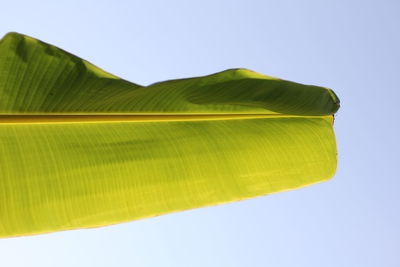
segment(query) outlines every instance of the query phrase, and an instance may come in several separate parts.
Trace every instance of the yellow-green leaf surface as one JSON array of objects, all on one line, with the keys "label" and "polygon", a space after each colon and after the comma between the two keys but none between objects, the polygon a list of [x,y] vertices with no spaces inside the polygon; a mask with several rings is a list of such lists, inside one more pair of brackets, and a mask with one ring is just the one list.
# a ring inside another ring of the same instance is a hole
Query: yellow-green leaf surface
[{"label": "yellow-green leaf surface", "polygon": [[339,107],[339,100],[330,89],[291,82],[263,75],[244,69],[231,69],[207,76],[166,81],[146,86],[141,86],[116,77],[63,50],[30,37],[10,32],[0,42],[0,237],[28,235],[62,230],[103,226],[178,211],[230,202],[297,188],[323,181],[332,177],[336,168],[337,155],[333,127],[333,115]]}]

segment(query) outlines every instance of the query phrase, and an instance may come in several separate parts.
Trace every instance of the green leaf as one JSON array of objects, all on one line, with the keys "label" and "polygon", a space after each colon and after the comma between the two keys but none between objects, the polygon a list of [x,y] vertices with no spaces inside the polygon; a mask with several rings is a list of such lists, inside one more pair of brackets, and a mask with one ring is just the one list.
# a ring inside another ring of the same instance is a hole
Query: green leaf
[{"label": "green leaf", "polygon": [[267,76],[244,69],[231,69],[207,76],[167,81],[145,86],[141,86],[116,77],[65,51],[30,37],[10,32],[0,42],[0,237],[28,235],[62,230],[102,226],[178,211],[230,202],[297,188],[327,180],[333,176],[336,168],[337,155],[333,126],[333,114],[339,109],[339,100],[332,90],[318,86],[304,85]]}]

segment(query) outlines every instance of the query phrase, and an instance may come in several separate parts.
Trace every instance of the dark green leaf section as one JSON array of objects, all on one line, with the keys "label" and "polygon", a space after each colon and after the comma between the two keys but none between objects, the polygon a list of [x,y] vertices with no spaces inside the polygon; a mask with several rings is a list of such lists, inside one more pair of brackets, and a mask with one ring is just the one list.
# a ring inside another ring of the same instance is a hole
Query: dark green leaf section
[{"label": "dark green leaf section", "polygon": [[323,115],[330,115],[335,113],[339,107],[339,101],[333,91],[327,88],[300,84],[259,74],[246,69],[232,69],[207,76],[167,81],[153,84],[149,86],[141,86],[119,78],[100,69],[88,62],[63,50],[33,38],[16,33],[9,33],[0,42],[0,113],[5,114],[90,113],[122,113],[126,114],[147,113],[155,114],[166,113],[189,114],[223,114],[252,114]]}]

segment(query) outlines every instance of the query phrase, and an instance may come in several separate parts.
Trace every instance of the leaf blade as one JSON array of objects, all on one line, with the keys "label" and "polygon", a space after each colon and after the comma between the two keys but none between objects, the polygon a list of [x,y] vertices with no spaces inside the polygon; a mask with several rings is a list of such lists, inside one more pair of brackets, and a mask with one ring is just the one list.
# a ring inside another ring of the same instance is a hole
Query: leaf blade
[{"label": "leaf blade", "polygon": [[[110,224],[182,210],[224,203],[291,189],[326,180],[332,176],[336,166],[335,147],[330,117],[324,118],[276,118],[206,121],[99,123],[24,124],[0,125],[0,138],[2,142],[3,167],[1,171],[2,205],[1,235],[32,234],[44,229],[48,231],[62,230]],[[4,212],[10,216],[4,218]]]},{"label": "leaf blade", "polygon": [[267,76],[244,69],[233,69],[201,77],[173,80],[142,86],[123,80],[96,67],[90,63],[56,47],[27,36],[11,32],[0,41],[0,186],[0,237],[17,236],[72,229],[102,226],[183,210],[229,202],[297,188],[327,180],[334,175],[337,162],[336,144],[332,126],[334,114],[339,107],[339,99],[329,88],[304,85]]}]

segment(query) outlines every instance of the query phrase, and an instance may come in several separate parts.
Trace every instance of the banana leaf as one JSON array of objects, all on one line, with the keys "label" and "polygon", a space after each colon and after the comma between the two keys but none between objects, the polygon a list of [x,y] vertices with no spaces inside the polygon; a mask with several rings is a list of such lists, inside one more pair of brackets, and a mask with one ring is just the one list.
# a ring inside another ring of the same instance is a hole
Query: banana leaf
[{"label": "banana leaf", "polygon": [[8,33],[0,42],[0,237],[22,236],[71,229],[98,227],[179,211],[241,200],[302,187],[327,180],[334,175],[337,163],[337,153],[333,127],[334,113],[339,109],[339,100],[332,90],[322,87],[301,84],[267,76],[245,69],[231,69],[206,76],[166,81],[143,86],[121,79],[66,51],[31,37],[16,33]]}]

